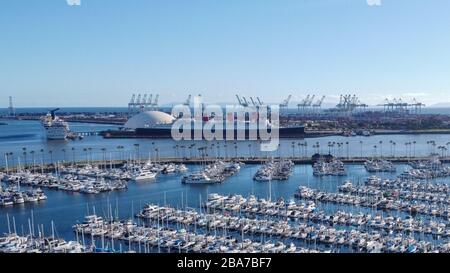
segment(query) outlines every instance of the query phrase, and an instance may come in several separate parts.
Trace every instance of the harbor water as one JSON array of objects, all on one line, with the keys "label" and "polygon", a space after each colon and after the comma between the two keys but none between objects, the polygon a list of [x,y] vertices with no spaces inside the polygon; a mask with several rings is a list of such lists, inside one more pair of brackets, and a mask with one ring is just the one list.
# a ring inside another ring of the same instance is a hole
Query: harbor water
[{"label": "harbor water", "polygon": [[[16,204],[8,207],[0,207],[0,233],[7,233],[14,221],[17,233],[27,235],[31,228],[37,235],[38,229],[48,235],[53,221],[56,235],[67,240],[76,240],[73,225],[82,221],[86,215],[95,213],[106,218],[112,215],[120,220],[133,218],[145,204],[166,205],[183,209],[192,208],[198,211],[202,202],[206,201],[209,193],[217,193],[223,195],[239,194],[245,197],[252,195],[269,200],[295,200],[294,195],[300,186],[333,193],[348,180],[361,185],[371,174],[360,164],[346,164],[347,176],[314,176],[312,165],[295,165],[292,175],[286,181],[259,182],[252,179],[261,164],[249,164],[242,166],[241,170],[221,183],[204,185],[181,184],[182,174],[159,174],[155,181],[147,183],[129,181],[127,189],[91,195],[46,188],[42,188],[49,199],[35,203]],[[104,139],[96,135],[86,136],[83,140],[65,141],[47,141],[43,136],[39,123],[35,121],[8,121],[6,125],[2,125],[0,133],[0,154],[13,152],[16,159],[8,164],[32,164],[30,151],[36,151],[34,161],[59,162],[99,160],[107,158],[118,159],[132,159],[137,157],[155,160],[166,157],[185,157],[198,156],[197,147],[207,147],[210,157],[285,156],[310,156],[317,152],[346,156],[365,156],[395,153],[398,156],[412,156],[427,156],[439,145],[446,145],[449,140],[447,135],[381,135],[366,137],[330,137],[287,140],[281,140],[279,151],[263,155],[258,148],[259,142],[176,142],[171,140],[133,139]],[[316,202],[317,209],[329,213],[344,211],[354,213],[380,214],[407,217],[407,213],[399,211],[386,212],[361,206],[353,206],[322,202]],[[73,123],[69,125],[74,132],[94,132],[116,127],[108,125]],[[392,173],[376,173],[382,178],[395,178],[409,167],[405,164],[396,164],[397,171]],[[442,242],[442,238],[425,235],[419,239],[437,244]],[[189,172],[202,169],[201,164],[188,164]],[[428,182],[448,183],[446,178],[436,178]],[[397,151],[391,151],[393,142],[397,143]],[[430,217],[418,215],[416,219],[430,219]],[[326,249],[331,246],[323,245],[316,248]],[[295,241],[298,246],[305,246],[304,243]],[[430,140],[435,143],[434,148],[430,144]],[[3,157],[2,165],[7,164]],[[28,189],[22,185],[22,190]]]},{"label": "harbor water", "polygon": [[[35,163],[45,162],[50,163],[86,160],[117,159],[123,159],[136,158],[138,152],[140,158],[167,158],[200,157],[198,148],[207,147],[206,155],[210,157],[247,157],[251,156],[260,157],[284,156],[309,157],[318,152],[322,154],[329,153],[341,157],[395,156],[400,157],[428,156],[432,153],[444,153],[439,147],[450,147],[450,137],[446,134],[392,135],[357,136],[353,137],[334,136],[300,139],[281,139],[279,149],[272,152],[261,152],[259,141],[175,141],[171,139],[105,139],[100,136],[86,136],[83,140],[65,141],[48,141],[44,138],[42,128],[38,121],[14,121],[7,121],[7,125],[0,125],[0,166],[5,166],[6,162],[5,153],[13,153],[13,161],[9,163],[17,166],[19,157],[22,163],[26,160],[30,165],[34,159]],[[96,132],[118,128],[112,125],[77,123],[70,123],[71,130],[75,132]],[[33,151],[34,155],[29,154]]]}]

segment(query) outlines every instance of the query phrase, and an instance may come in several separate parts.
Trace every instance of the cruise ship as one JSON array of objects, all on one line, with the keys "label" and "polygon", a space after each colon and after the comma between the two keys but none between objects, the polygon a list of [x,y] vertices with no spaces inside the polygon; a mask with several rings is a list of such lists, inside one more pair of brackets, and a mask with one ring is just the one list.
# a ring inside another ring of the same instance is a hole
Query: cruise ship
[{"label": "cruise ship", "polygon": [[59,110],[59,108],[57,109],[51,110],[46,116],[42,118],[42,125],[43,125],[46,137],[49,140],[64,140],[68,137],[70,129],[69,128],[68,123],[61,119],[55,115],[55,112]]}]

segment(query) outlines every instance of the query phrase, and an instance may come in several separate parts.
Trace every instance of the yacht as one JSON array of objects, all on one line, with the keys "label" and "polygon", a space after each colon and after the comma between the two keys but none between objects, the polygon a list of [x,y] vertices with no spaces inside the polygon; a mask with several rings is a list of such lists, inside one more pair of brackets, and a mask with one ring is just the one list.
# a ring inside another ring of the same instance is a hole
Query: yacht
[{"label": "yacht", "polygon": [[12,199],[8,198],[4,197],[6,198],[1,198],[0,200],[0,204],[3,206],[12,206],[14,203]]},{"label": "yacht", "polygon": [[59,110],[59,108],[53,110],[42,119],[42,125],[43,125],[46,137],[49,140],[64,140],[68,137],[69,133],[69,128],[68,123],[61,119],[55,115],[55,112]]},{"label": "yacht", "polygon": [[25,199],[21,193],[17,193],[13,195],[13,200],[15,204],[21,204],[25,203]]},{"label": "yacht", "polygon": [[188,175],[182,177],[182,183],[189,184],[209,184],[216,183],[216,181],[211,179],[204,171],[200,171],[198,172],[194,172]]},{"label": "yacht", "polygon": [[396,172],[396,168],[392,162],[386,160],[378,159],[375,159],[371,160],[367,160],[364,164],[365,167],[368,172]]},{"label": "yacht", "polygon": [[188,171],[188,169],[185,164],[180,164],[178,167],[177,172],[184,172]]},{"label": "yacht", "polygon": [[167,174],[176,172],[177,170],[176,165],[174,164],[166,164],[161,171],[163,174]]},{"label": "yacht", "polygon": [[158,173],[147,170],[142,170],[138,175],[134,177],[134,180],[137,182],[147,182],[152,181],[156,179],[157,174]]},{"label": "yacht", "polygon": [[257,172],[253,177],[253,180],[258,181],[287,180],[292,173],[293,168],[294,164],[292,161],[288,160],[274,161],[273,160],[264,164]]}]

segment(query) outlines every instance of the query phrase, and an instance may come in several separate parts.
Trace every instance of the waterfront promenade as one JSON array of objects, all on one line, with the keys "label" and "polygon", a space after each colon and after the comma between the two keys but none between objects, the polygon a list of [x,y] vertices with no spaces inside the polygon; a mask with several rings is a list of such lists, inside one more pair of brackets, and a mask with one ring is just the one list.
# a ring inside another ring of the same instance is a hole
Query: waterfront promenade
[{"label": "waterfront promenade", "polygon": [[[175,157],[164,157],[166,158],[151,159],[152,162],[159,163],[172,163],[195,164],[206,164],[216,162],[217,160],[232,161],[238,161],[247,164],[259,164],[274,159],[280,159],[279,157],[201,157],[187,157],[183,158]],[[83,166],[89,164],[110,167],[116,167],[121,166],[127,162],[127,160],[122,160],[117,159],[113,160],[98,160],[64,161],[59,161],[54,163],[38,164],[27,164],[26,169],[45,170],[52,170],[59,166],[67,166],[72,165]],[[405,163],[417,161],[426,161],[430,159],[430,156],[403,157],[391,157],[387,156],[381,158],[394,163]],[[339,160],[347,164],[362,164],[366,161],[375,158],[370,156],[368,157],[338,157]],[[296,164],[311,164],[315,161],[310,157],[295,157],[283,156],[281,159],[287,159],[291,160]],[[19,166],[12,166],[10,167],[1,167],[0,172],[15,171]],[[450,156],[439,157],[439,160],[443,163],[450,163]],[[148,158],[142,158],[138,159],[133,159],[133,161],[145,162],[149,160]],[[20,168],[24,168],[23,164]]]}]

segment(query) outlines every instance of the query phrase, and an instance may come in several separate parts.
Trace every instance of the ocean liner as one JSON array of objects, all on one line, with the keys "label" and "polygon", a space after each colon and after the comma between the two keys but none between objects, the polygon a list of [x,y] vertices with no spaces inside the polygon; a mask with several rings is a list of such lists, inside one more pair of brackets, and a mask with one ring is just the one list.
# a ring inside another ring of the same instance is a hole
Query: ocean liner
[{"label": "ocean liner", "polygon": [[[166,113],[159,111],[147,111],[136,115],[129,119],[121,129],[117,130],[112,130],[102,131],[101,135],[106,138],[172,138],[171,130],[176,118]],[[279,133],[279,138],[302,138],[305,134],[305,128],[302,126],[282,127],[278,127]],[[248,125],[248,123],[241,129],[234,128],[233,136],[235,140],[239,136],[245,136],[245,139],[250,139],[250,136],[256,136],[257,140],[261,137],[259,133],[258,127],[254,128]],[[196,134],[203,135],[203,125],[200,133],[195,131],[194,126],[191,126],[190,133],[190,136],[192,140]],[[269,135],[275,126],[268,125],[267,131]],[[225,130],[225,126],[223,126],[223,138],[226,138],[227,134]],[[205,123],[208,120],[204,120]],[[214,134],[214,129],[212,131]]]}]

